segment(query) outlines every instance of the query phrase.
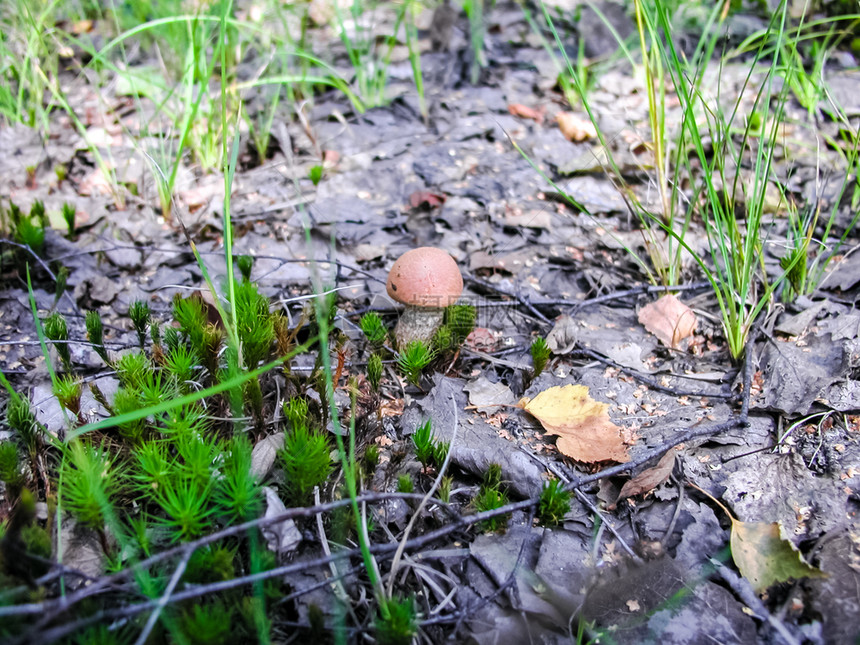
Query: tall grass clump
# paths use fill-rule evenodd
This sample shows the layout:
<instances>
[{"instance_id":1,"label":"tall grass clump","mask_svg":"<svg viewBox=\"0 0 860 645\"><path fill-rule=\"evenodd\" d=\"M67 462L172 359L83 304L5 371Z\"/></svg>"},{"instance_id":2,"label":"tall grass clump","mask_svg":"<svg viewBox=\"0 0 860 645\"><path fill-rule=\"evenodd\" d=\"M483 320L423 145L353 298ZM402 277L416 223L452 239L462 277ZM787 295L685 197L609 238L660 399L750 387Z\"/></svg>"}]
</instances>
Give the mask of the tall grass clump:
<instances>
[{"instance_id":1,"label":"tall grass clump","mask_svg":"<svg viewBox=\"0 0 860 645\"><path fill-rule=\"evenodd\" d=\"M773 198L776 188L774 158L786 120L786 107L804 72L793 53L801 39L789 30L787 2L779 3L765 31L746 44L746 73L737 98L722 96L719 88L724 66L714 58L724 29L728 5L715 5L705 20L700 37L688 51L680 52L672 17L672 6L664 0L648 3L636 0L633 5L641 61L629 58L645 77L654 180L660 197L658 213L645 206L621 173L579 78L545 5L542 18L554 37L577 97L591 119L607 158L606 167L625 196L646 237L647 260L626 247L652 283L678 284L682 277L682 260L690 257L712 286L730 356L739 361L754 323L773 302L775 293L788 278L792 290L807 288L806 263L825 264L829 253L810 254L809 245L815 218L793 219L793 232L778 275L770 276L766 270L766 243L772 233L774 211L786 210L786 203ZM701 254L691 246L688 235L693 224L700 221L707 235L708 254ZM856 168L857 138L854 134L847 171Z\"/></svg>"}]
</instances>

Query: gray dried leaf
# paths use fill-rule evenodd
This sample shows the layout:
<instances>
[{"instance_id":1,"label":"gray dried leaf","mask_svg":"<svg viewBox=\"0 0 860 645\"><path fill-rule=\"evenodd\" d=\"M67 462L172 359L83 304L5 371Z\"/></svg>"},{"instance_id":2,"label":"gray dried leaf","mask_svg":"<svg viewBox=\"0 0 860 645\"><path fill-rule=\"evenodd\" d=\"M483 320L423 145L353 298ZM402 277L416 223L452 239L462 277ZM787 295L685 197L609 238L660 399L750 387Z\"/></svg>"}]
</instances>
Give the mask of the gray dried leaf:
<instances>
[{"instance_id":1,"label":"gray dried leaf","mask_svg":"<svg viewBox=\"0 0 860 645\"><path fill-rule=\"evenodd\" d=\"M507 385L503 383L493 383L483 375L467 384L463 389L469 393L469 401L471 405L477 407L479 412L489 415L495 414L504 405L512 405L516 403L516 397Z\"/></svg>"},{"instance_id":2,"label":"gray dried leaf","mask_svg":"<svg viewBox=\"0 0 860 645\"><path fill-rule=\"evenodd\" d=\"M96 579L104 573L104 566L105 556L95 531L79 524L70 518L64 521L61 530L60 560L66 566L79 571Z\"/></svg>"},{"instance_id":3,"label":"gray dried leaf","mask_svg":"<svg viewBox=\"0 0 860 645\"><path fill-rule=\"evenodd\" d=\"M856 338L860 335L860 313L850 313L827 319L821 323L821 333L830 333L833 341L846 339L850 340Z\"/></svg>"},{"instance_id":4,"label":"gray dried leaf","mask_svg":"<svg viewBox=\"0 0 860 645\"><path fill-rule=\"evenodd\" d=\"M301 540L301 534L292 519L288 519L262 528L263 535L266 540L268 549L280 555L296 550ZM275 517L284 513L287 509L272 487L264 487L266 502L265 518Z\"/></svg>"},{"instance_id":5,"label":"gray dried leaf","mask_svg":"<svg viewBox=\"0 0 860 645\"><path fill-rule=\"evenodd\" d=\"M277 451L281 450L284 445L285 436L282 431L273 435L267 436L256 444L252 450L251 465L251 474L257 478L257 481L263 481L272 471L276 458Z\"/></svg>"},{"instance_id":6,"label":"gray dried leaf","mask_svg":"<svg viewBox=\"0 0 860 645\"><path fill-rule=\"evenodd\" d=\"M573 318L567 315L562 315L556 321L555 325L547 336L546 340L547 344L554 354L561 355L566 354L572 351L576 345L578 336L578 328L576 323Z\"/></svg>"}]
</instances>

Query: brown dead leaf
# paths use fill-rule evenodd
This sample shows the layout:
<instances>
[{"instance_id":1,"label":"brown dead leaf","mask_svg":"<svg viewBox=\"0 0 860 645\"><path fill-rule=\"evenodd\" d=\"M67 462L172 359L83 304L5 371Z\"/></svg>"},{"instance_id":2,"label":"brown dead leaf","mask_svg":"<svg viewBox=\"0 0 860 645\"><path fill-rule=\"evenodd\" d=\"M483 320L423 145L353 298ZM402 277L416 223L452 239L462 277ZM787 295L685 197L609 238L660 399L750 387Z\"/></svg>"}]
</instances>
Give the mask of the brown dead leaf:
<instances>
[{"instance_id":1,"label":"brown dead leaf","mask_svg":"<svg viewBox=\"0 0 860 645\"><path fill-rule=\"evenodd\" d=\"M569 141L576 142L582 142L596 137L597 133L593 124L590 120L569 112L562 112L557 115L557 122L562 133Z\"/></svg>"},{"instance_id":2,"label":"brown dead leaf","mask_svg":"<svg viewBox=\"0 0 860 645\"><path fill-rule=\"evenodd\" d=\"M543 123L544 113L542 109L537 109L518 103L512 103L508 105L509 113L514 116L533 120L539 124Z\"/></svg>"},{"instance_id":3,"label":"brown dead leaf","mask_svg":"<svg viewBox=\"0 0 860 645\"><path fill-rule=\"evenodd\" d=\"M96 168L82 179L78 187L78 192L80 196L103 195L109 195L113 189L110 182L105 176L99 168Z\"/></svg>"},{"instance_id":4,"label":"brown dead leaf","mask_svg":"<svg viewBox=\"0 0 860 645\"><path fill-rule=\"evenodd\" d=\"M495 349L500 342L502 334L497 331L481 327L477 327L466 337L465 344L469 349L486 352Z\"/></svg>"},{"instance_id":5,"label":"brown dead leaf","mask_svg":"<svg viewBox=\"0 0 860 645\"><path fill-rule=\"evenodd\" d=\"M557 446L559 451L577 461L591 463L611 461L616 462L625 462L629 460L626 447L621 436L621 429L612 422L607 413L608 405L591 399L586 386L578 385L567 385L562 387L552 387L540 393L531 400L524 399L519 402L518 406L537 418L548 433L558 435Z\"/></svg>"},{"instance_id":6,"label":"brown dead leaf","mask_svg":"<svg viewBox=\"0 0 860 645\"><path fill-rule=\"evenodd\" d=\"M655 302L647 305L639 312L638 321L650 332L656 336L665 346L677 349L680 342L693 334L697 327L697 319L695 313L685 305L673 294L669 294L662 297Z\"/></svg>"},{"instance_id":7,"label":"brown dead leaf","mask_svg":"<svg viewBox=\"0 0 860 645\"><path fill-rule=\"evenodd\" d=\"M664 455L654 467L645 470L629 480L624 484L617 498L616 503L625 498L644 494L649 492L667 480L671 474L674 467L674 462L678 447L674 447L665 453Z\"/></svg>"},{"instance_id":8,"label":"brown dead leaf","mask_svg":"<svg viewBox=\"0 0 860 645\"><path fill-rule=\"evenodd\" d=\"M330 170L336 167L339 162L341 158L340 154L337 150L333 150L329 149L323 151L323 166L324 170Z\"/></svg>"},{"instance_id":9,"label":"brown dead leaf","mask_svg":"<svg viewBox=\"0 0 860 645\"><path fill-rule=\"evenodd\" d=\"M446 195L431 192L429 191L419 190L412 193L409 198L410 208L414 209L423 208L432 209L442 206L446 200Z\"/></svg>"}]
</instances>

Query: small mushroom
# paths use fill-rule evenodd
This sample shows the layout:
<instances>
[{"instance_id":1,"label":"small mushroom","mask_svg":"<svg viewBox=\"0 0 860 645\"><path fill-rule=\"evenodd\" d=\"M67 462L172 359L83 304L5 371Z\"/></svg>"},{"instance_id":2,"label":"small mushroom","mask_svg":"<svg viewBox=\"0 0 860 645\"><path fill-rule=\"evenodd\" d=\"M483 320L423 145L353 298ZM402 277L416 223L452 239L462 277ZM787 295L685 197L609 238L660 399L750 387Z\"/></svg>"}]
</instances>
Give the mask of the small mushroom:
<instances>
[{"instance_id":1,"label":"small mushroom","mask_svg":"<svg viewBox=\"0 0 860 645\"><path fill-rule=\"evenodd\" d=\"M387 291L390 297L406 306L395 328L396 347L403 348L415 339L430 343L436 330L441 326L445 308L455 303L463 291L463 279L455 261L447 252L431 247L421 247L406 252L396 260L389 273L387 284Z\"/></svg>"}]
</instances>

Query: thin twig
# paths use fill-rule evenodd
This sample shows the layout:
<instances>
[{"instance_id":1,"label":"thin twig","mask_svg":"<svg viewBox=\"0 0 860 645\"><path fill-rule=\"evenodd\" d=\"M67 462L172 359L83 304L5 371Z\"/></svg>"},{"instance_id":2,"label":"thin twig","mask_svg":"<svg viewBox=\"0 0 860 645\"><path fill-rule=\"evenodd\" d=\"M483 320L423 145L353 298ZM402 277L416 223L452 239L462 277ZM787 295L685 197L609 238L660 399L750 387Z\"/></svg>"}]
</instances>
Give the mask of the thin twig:
<instances>
[{"instance_id":1,"label":"thin twig","mask_svg":"<svg viewBox=\"0 0 860 645\"><path fill-rule=\"evenodd\" d=\"M145 644L163 609L167 605L174 590L186 569L188 562L193 554L193 550L187 550L179 561L175 570L167 586L154 608L136 641L136 645L143 645Z\"/></svg>"},{"instance_id":2,"label":"thin twig","mask_svg":"<svg viewBox=\"0 0 860 645\"><path fill-rule=\"evenodd\" d=\"M634 562L641 564L642 560L625 541L612 524L599 510L583 492L578 489L573 490L579 500L586 506L599 518L601 522L613 535L624 550Z\"/></svg>"},{"instance_id":3,"label":"thin twig","mask_svg":"<svg viewBox=\"0 0 860 645\"><path fill-rule=\"evenodd\" d=\"M451 398L453 413L453 427L451 439L445 458L432 485L415 510L403 533L403 537L398 546L392 559L389 575L389 583L387 593L388 598L393 598L393 588L398 566L410 533L425 506L439 486L448 466L454 446L458 424L458 415L457 404L452 393Z\"/></svg>"}]
</instances>

